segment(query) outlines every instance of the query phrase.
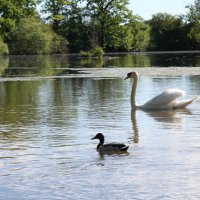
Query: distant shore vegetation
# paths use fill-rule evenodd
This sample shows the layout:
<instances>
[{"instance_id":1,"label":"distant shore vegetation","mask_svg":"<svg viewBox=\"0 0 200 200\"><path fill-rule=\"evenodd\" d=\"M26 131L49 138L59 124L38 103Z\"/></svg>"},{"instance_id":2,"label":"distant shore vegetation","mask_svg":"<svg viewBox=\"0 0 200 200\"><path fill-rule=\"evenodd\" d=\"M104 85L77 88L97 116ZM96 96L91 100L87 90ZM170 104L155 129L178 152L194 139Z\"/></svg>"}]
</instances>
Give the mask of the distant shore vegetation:
<instances>
[{"instance_id":1,"label":"distant shore vegetation","mask_svg":"<svg viewBox=\"0 0 200 200\"><path fill-rule=\"evenodd\" d=\"M105 52L162 51L200 50L200 0L195 0L193 4L185 5L188 12L184 15L173 15L166 13L158 13L152 16L150 20L146 21L139 16L134 14L128 7L129 0L36 0L0 0L0 55L25 55L75 53L79 53L83 56L89 57L93 56L102 57Z\"/></svg>"}]
</instances>

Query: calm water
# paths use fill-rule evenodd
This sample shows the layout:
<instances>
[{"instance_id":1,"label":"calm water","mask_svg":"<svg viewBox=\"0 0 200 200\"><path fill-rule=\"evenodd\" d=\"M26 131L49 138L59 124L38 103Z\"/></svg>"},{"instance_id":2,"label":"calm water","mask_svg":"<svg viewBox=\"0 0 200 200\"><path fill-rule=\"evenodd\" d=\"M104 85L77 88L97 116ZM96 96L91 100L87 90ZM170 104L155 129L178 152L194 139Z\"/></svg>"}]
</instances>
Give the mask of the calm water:
<instances>
[{"instance_id":1,"label":"calm water","mask_svg":"<svg viewBox=\"0 0 200 200\"><path fill-rule=\"evenodd\" d=\"M158 200L185 199L200 199L200 112L199 99L194 102L188 109L175 111L145 112L141 111L131 112L129 99L132 81L119 78L100 79L86 78L53 78L24 81L19 79L15 81L4 81L1 77L0 86L0 199L4 200L67 199L71 200L84 199L135 199L139 200L154 199ZM138 103L142 103L167 88L177 87L185 90L188 98L195 96L200 96L200 76L177 76L179 77L167 78L141 77L137 94ZM107 142L114 141L124 142L130 146L129 154L111 155L99 155L96 149L97 141L89 140L98 132L103 132Z\"/></svg>"},{"instance_id":2,"label":"calm water","mask_svg":"<svg viewBox=\"0 0 200 200\"><path fill-rule=\"evenodd\" d=\"M78 56L68 55L40 56L13 56L2 58L0 58L0 77L33 77L60 76L77 73L79 71L75 71L72 69L79 68L116 68L121 67L123 68L142 67L200 67L200 52L192 53L181 53L177 54L173 53L163 54L165 53L157 54L139 54L133 55L129 54L119 55L118 54L112 55L108 55L105 59L87 58L82 58Z\"/></svg>"}]
</instances>

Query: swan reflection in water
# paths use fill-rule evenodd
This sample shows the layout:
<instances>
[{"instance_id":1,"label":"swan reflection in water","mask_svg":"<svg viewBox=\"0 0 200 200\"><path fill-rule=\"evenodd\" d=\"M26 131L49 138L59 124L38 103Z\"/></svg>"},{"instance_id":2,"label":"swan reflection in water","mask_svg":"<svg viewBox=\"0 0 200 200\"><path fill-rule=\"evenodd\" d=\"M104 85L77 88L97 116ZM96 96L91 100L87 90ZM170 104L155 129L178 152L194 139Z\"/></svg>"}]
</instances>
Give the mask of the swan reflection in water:
<instances>
[{"instance_id":1,"label":"swan reflection in water","mask_svg":"<svg viewBox=\"0 0 200 200\"><path fill-rule=\"evenodd\" d=\"M184 115L192 115L192 113L189 109L185 108L181 109L171 110L163 110L149 111L151 110L146 111L142 110L138 110L132 109L131 112L131 118L133 131L134 135L133 140L134 143L139 143L139 129L141 120L138 120L137 115L137 113L145 113L147 117L149 117L153 119L155 121L162 125L164 129L174 128L175 127L180 126L178 127L182 126L183 122Z\"/></svg>"}]
</instances>

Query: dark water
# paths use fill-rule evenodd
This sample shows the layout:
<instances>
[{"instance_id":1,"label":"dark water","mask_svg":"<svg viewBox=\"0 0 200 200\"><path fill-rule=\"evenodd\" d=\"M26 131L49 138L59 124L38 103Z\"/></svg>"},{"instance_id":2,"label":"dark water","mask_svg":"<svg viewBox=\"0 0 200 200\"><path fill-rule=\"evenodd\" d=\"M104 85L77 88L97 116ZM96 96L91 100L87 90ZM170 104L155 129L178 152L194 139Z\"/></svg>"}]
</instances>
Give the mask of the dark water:
<instances>
[{"instance_id":1,"label":"dark water","mask_svg":"<svg viewBox=\"0 0 200 200\"><path fill-rule=\"evenodd\" d=\"M4 58L0 58L0 73L1 77L22 77L43 76L41 77L50 76L61 76L63 75L77 73L77 71L72 70L75 68L115 68L122 67L122 68L143 67L196 67L200 66L200 53L191 53L170 53L166 54L162 53L158 54L121 54L122 55L117 54L107 55L104 59L90 58L81 58L80 56L70 55L38 56L12 56Z\"/></svg>"},{"instance_id":2,"label":"dark water","mask_svg":"<svg viewBox=\"0 0 200 200\"><path fill-rule=\"evenodd\" d=\"M20 79L4 81L4 76L0 82L0 199L4 200L67 199L73 200L80 199L142 199L165 199L199 199L200 167L200 108L198 99L187 109L182 110L145 112L141 111L131 112L129 97L131 92L132 80L125 81L121 78L96 79L92 78L66 78L61 76L60 78L50 78L24 81ZM138 103L143 103L166 88L179 88L185 90L188 98L200 95L200 75L193 76L157 77L141 77L137 93ZM97 141L89 140L98 132L104 132L107 142L114 141L124 142L130 146L128 154L100 155L96 151ZM16 74L20 76L27 76L27 71L20 72L16 66L16 72L10 72L10 76ZM36 70L38 76L49 76L44 66L45 75ZM28 62L27 58L21 63ZM50 71L54 68L51 63ZM35 75L31 70L30 75Z\"/></svg>"}]
</instances>

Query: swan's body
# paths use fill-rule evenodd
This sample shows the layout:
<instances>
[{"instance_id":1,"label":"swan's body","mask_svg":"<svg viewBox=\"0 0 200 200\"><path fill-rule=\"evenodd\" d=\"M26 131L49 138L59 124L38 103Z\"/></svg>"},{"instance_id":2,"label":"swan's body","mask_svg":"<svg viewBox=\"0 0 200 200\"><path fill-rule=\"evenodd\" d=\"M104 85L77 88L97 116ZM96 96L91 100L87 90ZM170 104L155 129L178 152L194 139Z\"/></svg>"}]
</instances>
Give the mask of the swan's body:
<instances>
[{"instance_id":1,"label":"swan's body","mask_svg":"<svg viewBox=\"0 0 200 200\"><path fill-rule=\"evenodd\" d=\"M137 105L136 100L136 91L139 77L137 73L138 72L130 72L132 73L128 73L126 78L124 79L133 78L134 80L134 82L132 87L131 98L131 103L132 109L154 110L162 110L167 109L167 110L171 109L184 108L190 104L192 103L195 98L187 100L178 100L176 99L184 95L186 93L182 90L178 89L168 89L162 93L156 96L142 105Z\"/></svg>"},{"instance_id":2,"label":"swan's body","mask_svg":"<svg viewBox=\"0 0 200 200\"><path fill-rule=\"evenodd\" d=\"M122 143L112 143L104 144L104 135L101 133L99 133L94 137L91 139L99 139L99 144L97 146L97 151L100 153L118 152L126 152L129 147Z\"/></svg>"}]
</instances>

